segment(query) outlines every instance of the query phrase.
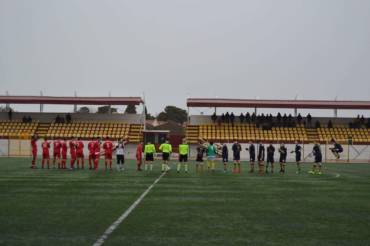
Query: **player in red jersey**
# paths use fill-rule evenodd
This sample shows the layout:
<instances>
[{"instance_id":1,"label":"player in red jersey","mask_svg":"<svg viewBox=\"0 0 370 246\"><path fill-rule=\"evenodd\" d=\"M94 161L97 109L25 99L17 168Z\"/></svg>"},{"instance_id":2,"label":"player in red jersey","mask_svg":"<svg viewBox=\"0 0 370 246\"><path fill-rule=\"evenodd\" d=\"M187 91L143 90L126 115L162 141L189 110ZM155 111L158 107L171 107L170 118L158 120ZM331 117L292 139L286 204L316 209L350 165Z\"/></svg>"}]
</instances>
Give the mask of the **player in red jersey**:
<instances>
[{"instance_id":1,"label":"player in red jersey","mask_svg":"<svg viewBox=\"0 0 370 246\"><path fill-rule=\"evenodd\" d=\"M50 156L49 152L50 144L45 137L43 144L42 142L42 168L44 168L44 165L45 161L47 162L48 170L50 167Z\"/></svg>"},{"instance_id":2,"label":"player in red jersey","mask_svg":"<svg viewBox=\"0 0 370 246\"><path fill-rule=\"evenodd\" d=\"M109 164L111 172L112 170L112 158L113 148L113 144L109 139L109 137L106 137L105 141L103 145L105 160L105 170L107 170L107 165Z\"/></svg>"},{"instance_id":3,"label":"player in red jersey","mask_svg":"<svg viewBox=\"0 0 370 246\"><path fill-rule=\"evenodd\" d=\"M142 171L141 167L142 163L142 158L143 148L143 144L141 141L137 146L136 153L136 157L137 169L138 171Z\"/></svg>"},{"instance_id":4,"label":"player in red jersey","mask_svg":"<svg viewBox=\"0 0 370 246\"><path fill-rule=\"evenodd\" d=\"M61 152L62 159L61 163L62 163L61 167L62 169L66 169L67 152L68 148L67 144L67 140L65 139L60 142L61 146L62 154Z\"/></svg>"},{"instance_id":5,"label":"player in red jersey","mask_svg":"<svg viewBox=\"0 0 370 246\"><path fill-rule=\"evenodd\" d=\"M76 161L76 145L77 145L75 140L74 138L69 141L70 155L70 168L73 169L74 169L74 165Z\"/></svg>"},{"instance_id":6,"label":"player in red jersey","mask_svg":"<svg viewBox=\"0 0 370 246\"><path fill-rule=\"evenodd\" d=\"M84 168L84 144L82 140L80 139L82 138L78 138L78 141L76 143L76 147L77 163L77 167L80 168L80 163L81 161L81 166L83 170Z\"/></svg>"},{"instance_id":7,"label":"player in red jersey","mask_svg":"<svg viewBox=\"0 0 370 246\"><path fill-rule=\"evenodd\" d=\"M89 156L88 161L90 171L92 169L93 169L92 165L94 161L94 145L95 143L93 139L91 139L91 140L88 144Z\"/></svg>"},{"instance_id":8,"label":"player in red jersey","mask_svg":"<svg viewBox=\"0 0 370 246\"><path fill-rule=\"evenodd\" d=\"M62 168L61 167L61 159L60 161L61 153L61 145L59 140L54 140L53 145L53 166L55 169L55 164L57 160L58 164L58 169Z\"/></svg>"},{"instance_id":9,"label":"player in red jersey","mask_svg":"<svg viewBox=\"0 0 370 246\"><path fill-rule=\"evenodd\" d=\"M100 157L100 147L101 143L100 139L96 139L98 140L94 141L94 157L93 155L94 163L94 170L98 170L98 168Z\"/></svg>"},{"instance_id":10,"label":"player in red jersey","mask_svg":"<svg viewBox=\"0 0 370 246\"><path fill-rule=\"evenodd\" d=\"M35 169L36 167L37 151L37 136L36 133L33 137L32 135L31 141L32 157L32 161L31 168Z\"/></svg>"}]
</instances>

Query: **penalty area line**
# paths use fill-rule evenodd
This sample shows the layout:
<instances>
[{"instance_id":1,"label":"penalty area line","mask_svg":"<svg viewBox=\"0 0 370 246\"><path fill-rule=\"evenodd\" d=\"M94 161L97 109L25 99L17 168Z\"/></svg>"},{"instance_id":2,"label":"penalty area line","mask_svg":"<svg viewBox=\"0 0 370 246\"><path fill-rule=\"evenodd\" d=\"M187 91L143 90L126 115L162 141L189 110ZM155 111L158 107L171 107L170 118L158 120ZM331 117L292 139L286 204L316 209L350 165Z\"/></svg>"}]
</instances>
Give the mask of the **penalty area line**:
<instances>
[{"instance_id":1,"label":"penalty area line","mask_svg":"<svg viewBox=\"0 0 370 246\"><path fill-rule=\"evenodd\" d=\"M132 205L115 221L111 224L99 238L93 245L94 246L102 246L109 236L128 216L140 203L150 191L160 180L166 173L167 172L164 172L148 187Z\"/></svg>"}]
</instances>

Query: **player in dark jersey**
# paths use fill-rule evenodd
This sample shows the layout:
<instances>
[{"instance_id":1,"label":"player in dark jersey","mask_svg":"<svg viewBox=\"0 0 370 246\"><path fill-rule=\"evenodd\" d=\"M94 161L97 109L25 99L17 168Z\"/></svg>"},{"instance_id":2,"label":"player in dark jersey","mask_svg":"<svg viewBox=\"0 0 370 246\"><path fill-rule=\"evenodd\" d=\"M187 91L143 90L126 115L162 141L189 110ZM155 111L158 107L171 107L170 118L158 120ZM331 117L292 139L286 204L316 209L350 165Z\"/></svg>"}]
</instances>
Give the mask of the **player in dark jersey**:
<instances>
[{"instance_id":1,"label":"player in dark jersey","mask_svg":"<svg viewBox=\"0 0 370 246\"><path fill-rule=\"evenodd\" d=\"M250 171L248 172L252 173L254 172L254 168L255 156L255 145L251 142L248 143L250 144L248 148L245 149L248 151L249 151L250 163Z\"/></svg>"},{"instance_id":2,"label":"player in dark jersey","mask_svg":"<svg viewBox=\"0 0 370 246\"><path fill-rule=\"evenodd\" d=\"M227 170L228 156L228 148L225 142L222 146L222 159L224 166L224 172L228 171Z\"/></svg>"},{"instance_id":3,"label":"player in dark jersey","mask_svg":"<svg viewBox=\"0 0 370 246\"><path fill-rule=\"evenodd\" d=\"M331 148L330 149L334 156L338 159L340 158L340 153L344 152L343 151L343 148L341 144L337 143L335 139L331 139L333 140L331 142L335 145L333 146L335 147Z\"/></svg>"},{"instance_id":4,"label":"player in dark jersey","mask_svg":"<svg viewBox=\"0 0 370 246\"><path fill-rule=\"evenodd\" d=\"M241 172L240 157L240 153L242 150L241 146L236 140L232 147L233 155L234 166L233 171L235 173L239 173Z\"/></svg>"},{"instance_id":5,"label":"player in dark jersey","mask_svg":"<svg viewBox=\"0 0 370 246\"><path fill-rule=\"evenodd\" d=\"M301 173L301 165L302 153L302 149L301 145L299 145L298 141L295 141L295 146L294 150L293 150L289 153L295 153L295 161L297 164L297 174Z\"/></svg>"},{"instance_id":6,"label":"player in dark jersey","mask_svg":"<svg viewBox=\"0 0 370 246\"><path fill-rule=\"evenodd\" d=\"M264 171L264 166L265 152L265 148L263 144L262 143L258 143L258 157L259 173L261 175L263 175Z\"/></svg>"},{"instance_id":7,"label":"player in dark jersey","mask_svg":"<svg viewBox=\"0 0 370 246\"><path fill-rule=\"evenodd\" d=\"M280 161L280 173L285 173L286 162L287 156L287 149L283 143L280 146L279 150L280 156L279 163Z\"/></svg>"},{"instance_id":8,"label":"player in dark jersey","mask_svg":"<svg viewBox=\"0 0 370 246\"><path fill-rule=\"evenodd\" d=\"M266 151L267 149L267 159L265 173L268 173L268 169L270 163L271 164L270 171L272 174L274 170L274 159L275 147L271 144L267 147Z\"/></svg>"},{"instance_id":9,"label":"player in dark jersey","mask_svg":"<svg viewBox=\"0 0 370 246\"><path fill-rule=\"evenodd\" d=\"M196 165L196 170L197 172L202 171L203 173L204 165L204 161L203 159L205 151L206 153L206 149L201 143L200 141L199 144L196 150L197 150Z\"/></svg>"},{"instance_id":10,"label":"player in dark jersey","mask_svg":"<svg viewBox=\"0 0 370 246\"><path fill-rule=\"evenodd\" d=\"M302 148L299 144L297 140L295 143L296 144L295 146L295 150L291 151L291 153L295 153L295 157L297 168L297 173L298 175L301 171L301 167L300 165L301 159L301 154Z\"/></svg>"},{"instance_id":11,"label":"player in dark jersey","mask_svg":"<svg viewBox=\"0 0 370 246\"><path fill-rule=\"evenodd\" d=\"M322 154L320 146L318 143L316 143L313 148L312 155L313 155L315 160L314 161L313 167L311 171L308 173L313 174L317 174L321 175L322 174L321 170L322 164Z\"/></svg>"}]
</instances>

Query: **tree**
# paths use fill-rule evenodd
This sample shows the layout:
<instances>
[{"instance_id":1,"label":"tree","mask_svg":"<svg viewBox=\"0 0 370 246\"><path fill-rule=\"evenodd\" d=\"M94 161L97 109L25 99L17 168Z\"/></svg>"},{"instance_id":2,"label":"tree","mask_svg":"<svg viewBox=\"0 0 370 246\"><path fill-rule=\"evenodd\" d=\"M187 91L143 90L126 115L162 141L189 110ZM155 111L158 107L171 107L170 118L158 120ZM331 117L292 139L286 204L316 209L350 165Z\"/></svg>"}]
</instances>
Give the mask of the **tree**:
<instances>
[{"instance_id":1,"label":"tree","mask_svg":"<svg viewBox=\"0 0 370 246\"><path fill-rule=\"evenodd\" d=\"M136 106L132 104L129 105L128 104L125 110L125 113L134 114L138 113L137 112L136 109Z\"/></svg>"},{"instance_id":2,"label":"tree","mask_svg":"<svg viewBox=\"0 0 370 246\"><path fill-rule=\"evenodd\" d=\"M167 113L163 112L162 112L158 114L156 118L157 118L158 121L168 121L168 117Z\"/></svg>"},{"instance_id":3,"label":"tree","mask_svg":"<svg viewBox=\"0 0 370 246\"><path fill-rule=\"evenodd\" d=\"M90 109L88 107L84 106L85 107L80 107L77 112L80 113L90 113Z\"/></svg>"},{"instance_id":4,"label":"tree","mask_svg":"<svg viewBox=\"0 0 370 246\"><path fill-rule=\"evenodd\" d=\"M109 110L110 106L100 106L102 107L98 107L97 113L101 114L105 114L109 113ZM117 108L111 108L111 112L113 113L117 112Z\"/></svg>"},{"instance_id":5,"label":"tree","mask_svg":"<svg viewBox=\"0 0 370 246\"><path fill-rule=\"evenodd\" d=\"M181 124L186 121L187 121L187 114L186 110L179 108L175 106L166 106L163 112L162 112L157 116L157 120L164 121L172 120Z\"/></svg>"},{"instance_id":6,"label":"tree","mask_svg":"<svg viewBox=\"0 0 370 246\"><path fill-rule=\"evenodd\" d=\"M145 114L146 120L153 120L156 118L153 116L149 113L148 112L146 106L145 108Z\"/></svg>"}]
</instances>

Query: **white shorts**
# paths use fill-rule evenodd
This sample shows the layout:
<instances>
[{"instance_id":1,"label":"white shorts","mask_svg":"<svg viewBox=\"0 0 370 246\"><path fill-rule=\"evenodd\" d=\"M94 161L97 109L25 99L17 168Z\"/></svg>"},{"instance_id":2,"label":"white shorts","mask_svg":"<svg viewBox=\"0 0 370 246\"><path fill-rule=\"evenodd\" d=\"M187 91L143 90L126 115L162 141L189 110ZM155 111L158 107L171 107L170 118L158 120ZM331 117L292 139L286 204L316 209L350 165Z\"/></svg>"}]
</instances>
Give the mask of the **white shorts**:
<instances>
[{"instance_id":1,"label":"white shorts","mask_svg":"<svg viewBox=\"0 0 370 246\"><path fill-rule=\"evenodd\" d=\"M208 161L214 161L215 160L215 156L209 156L207 157Z\"/></svg>"}]
</instances>

